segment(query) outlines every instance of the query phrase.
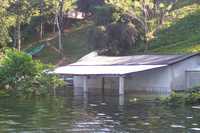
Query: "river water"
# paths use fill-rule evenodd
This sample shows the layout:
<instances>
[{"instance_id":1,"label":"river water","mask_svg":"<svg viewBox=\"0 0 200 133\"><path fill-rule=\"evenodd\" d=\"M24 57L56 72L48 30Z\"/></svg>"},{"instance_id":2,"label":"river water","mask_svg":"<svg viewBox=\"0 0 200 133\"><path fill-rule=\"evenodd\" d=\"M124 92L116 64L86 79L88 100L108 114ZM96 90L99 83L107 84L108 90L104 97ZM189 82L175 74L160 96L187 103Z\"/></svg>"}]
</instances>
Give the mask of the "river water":
<instances>
[{"instance_id":1,"label":"river water","mask_svg":"<svg viewBox=\"0 0 200 133\"><path fill-rule=\"evenodd\" d=\"M15 98L0 98L0 133L71 133L105 133L109 132L118 133L124 133L128 132L139 133L200 133L200 106L176 107L171 107L162 105L155 101L155 96L150 95L132 94L127 95L124 97L120 98L116 95L107 95L95 94L74 96L71 92L63 96L40 98L23 99Z\"/></svg>"}]
</instances>

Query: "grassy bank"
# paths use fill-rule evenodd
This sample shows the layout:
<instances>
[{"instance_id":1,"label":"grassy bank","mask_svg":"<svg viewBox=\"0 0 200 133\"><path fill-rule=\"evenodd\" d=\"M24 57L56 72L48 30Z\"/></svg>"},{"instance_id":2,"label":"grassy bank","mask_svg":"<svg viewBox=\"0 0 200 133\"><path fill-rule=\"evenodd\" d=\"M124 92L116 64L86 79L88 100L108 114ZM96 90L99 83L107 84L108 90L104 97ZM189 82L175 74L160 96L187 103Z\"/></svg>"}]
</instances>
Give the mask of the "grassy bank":
<instances>
[{"instance_id":1,"label":"grassy bank","mask_svg":"<svg viewBox=\"0 0 200 133\"><path fill-rule=\"evenodd\" d=\"M69 29L65 30L63 41L63 53L64 55L62 57L58 49L58 38L57 33L52 34L45 38L44 40L40 41L40 44L45 44L45 48L35 57L33 58L38 59L45 63L50 63L56 65L61 65L68 64L78 59L89 52L88 47L87 40L88 38L87 33L90 28L92 25L92 24L88 22ZM37 42L31 44L27 44L27 46L32 47L36 46L39 43Z\"/></svg>"},{"instance_id":2,"label":"grassy bank","mask_svg":"<svg viewBox=\"0 0 200 133\"><path fill-rule=\"evenodd\" d=\"M173 11L167 16L167 20L164 25L164 28L157 32L155 36L156 38L152 40L151 39L150 46L151 46L150 50L151 52L164 53L184 53L199 52L200 50L200 2L199 2L195 0L180 0L175 6Z\"/></svg>"}]
</instances>

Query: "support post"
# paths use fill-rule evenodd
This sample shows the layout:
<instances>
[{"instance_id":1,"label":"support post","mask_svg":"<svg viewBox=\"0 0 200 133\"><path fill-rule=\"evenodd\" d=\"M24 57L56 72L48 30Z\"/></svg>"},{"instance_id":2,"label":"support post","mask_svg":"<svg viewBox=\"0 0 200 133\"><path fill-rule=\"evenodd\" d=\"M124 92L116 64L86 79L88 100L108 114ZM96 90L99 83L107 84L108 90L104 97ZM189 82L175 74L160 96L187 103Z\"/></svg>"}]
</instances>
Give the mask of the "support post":
<instances>
[{"instance_id":1,"label":"support post","mask_svg":"<svg viewBox=\"0 0 200 133\"><path fill-rule=\"evenodd\" d=\"M87 81L87 76L84 76L83 79L83 91L84 93L88 92Z\"/></svg>"},{"instance_id":2,"label":"support post","mask_svg":"<svg viewBox=\"0 0 200 133\"><path fill-rule=\"evenodd\" d=\"M105 81L104 76L102 79L102 93L104 96L105 89L105 85L104 87Z\"/></svg>"},{"instance_id":3,"label":"support post","mask_svg":"<svg viewBox=\"0 0 200 133\"><path fill-rule=\"evenodd\" d=\"M119 77L119 95L124 95L124 77Z\"/></svg>"}]
</instances>

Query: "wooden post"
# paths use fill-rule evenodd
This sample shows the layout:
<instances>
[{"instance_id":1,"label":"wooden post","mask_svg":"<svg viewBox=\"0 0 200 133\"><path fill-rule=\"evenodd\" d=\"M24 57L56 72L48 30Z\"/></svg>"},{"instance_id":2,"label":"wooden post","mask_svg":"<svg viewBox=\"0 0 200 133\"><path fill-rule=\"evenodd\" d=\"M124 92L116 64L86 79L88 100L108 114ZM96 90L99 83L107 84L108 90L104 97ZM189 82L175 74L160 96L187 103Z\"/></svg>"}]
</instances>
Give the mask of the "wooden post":
<instances>
[{"instance_id":1,"label":"wooden post","mask_svg":"<svg viewBox=\"0 0 200 133\"><path fill-rule=\"evenodd\" d=\"M122 106L124 105L124 95L119 95L119 105Z\"/></svg>"},{"instance_id":2,"label":"wooden post","mask_svg":"<svg viewBox=\"0 0 200 133\"><path fill-rule=\"evenodd\" d=\"M87 81L87 76L84 76L83 79L83 91L84 93L88 92Z\"/></svg>"},{"instance_id":3,"label":"wooden post","mask_svg":"<svg viewBox=\"0 0 200 133\"><path fill-rule=\"evenodd\" d=\"M105 90L104 92L105 86L104 87L105 80L103 76L102 81L102 92L103 96L104 94Z\"/></svg>"},{"instance_id":4,"label":"wooden post","mask_svg":"<svg viewBox=\"0 0 200 133\"><path fill-rule=\"evenodd\" d=\"M119 77L119 95L124 95L124 77Z\"/></svg>"}]
</instances>

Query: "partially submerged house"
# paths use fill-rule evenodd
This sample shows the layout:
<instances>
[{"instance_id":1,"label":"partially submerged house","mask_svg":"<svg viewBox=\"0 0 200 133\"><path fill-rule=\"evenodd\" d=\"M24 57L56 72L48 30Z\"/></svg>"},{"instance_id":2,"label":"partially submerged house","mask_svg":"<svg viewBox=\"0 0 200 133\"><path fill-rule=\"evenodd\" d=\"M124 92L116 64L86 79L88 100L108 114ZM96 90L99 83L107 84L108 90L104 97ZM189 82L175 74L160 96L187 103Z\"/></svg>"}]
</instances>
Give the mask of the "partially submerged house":
<instances>
[{"instance_id":1,"label":"partially submerged house","mask_svg":"<svg viewBox=\"0 0 200 133\"><path fill-rule=\"evenodd\" d=\"M195 54L175 55L140 55L113 57L103 56L99 56L96 52L92 52L82 58L76 62L67 66L59 67L53 72L64 75L69 75L73 76L74 88L79 88L86 92L89 90L97 90L98 88L113 89L117 89L120 95L124 94L126 90L142 91L146 91L164 93L169 93L173 90L183 90L190 87L194 85L198 85L198 81L200 84L200 69L198 69L200 65L200 54L196 53ZM196 75L195 79L190 80L193 76L193 74Z\"/></svg>"}]
</instances>

